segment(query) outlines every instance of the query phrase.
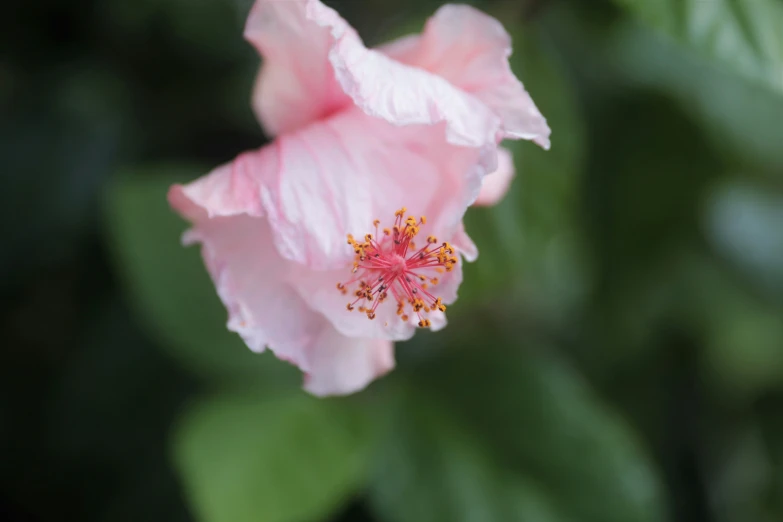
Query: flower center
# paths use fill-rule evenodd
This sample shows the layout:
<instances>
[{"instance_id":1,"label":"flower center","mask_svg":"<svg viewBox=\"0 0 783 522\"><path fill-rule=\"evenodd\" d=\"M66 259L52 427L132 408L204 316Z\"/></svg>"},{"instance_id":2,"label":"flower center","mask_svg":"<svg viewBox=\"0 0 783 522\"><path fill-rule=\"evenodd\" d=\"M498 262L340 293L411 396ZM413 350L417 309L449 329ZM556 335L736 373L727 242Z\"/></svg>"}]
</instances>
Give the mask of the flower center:
<instances>
[{"instance_id":1,"label":"flower center","mask_svg":"<svg viewBox=\"0 0 783 522\"><path fill-rule=\"evenodd\" d=\"M347 294L351 285L358 285L353 292L356 299L347 305L348 312L357 309L371 319L375 319L378 306L391 296L397 303L397 315L404 321L410 320L406 310L406 304L418 315L420 327L430 327L431 322L426 315L433 310L446 311L441 299L427 290L439 282L436 274L451 271L458 260L451 245L445 242L439 245L436 237L428 236L424 246L417 249L413 239L419 232L420 227L426 224L426 217L422 216L418 221L414 216L403 217L407 209L403 208L395 212L395 220L393 228L384 228L381 235L378 230L379 220L374 220L375 234L366 234L363 241L357 241L350 233L347 238L356 255L351 272L357 275L346 283L337 283L337 288L343 295Z\"/></svg>"}]
</instances>

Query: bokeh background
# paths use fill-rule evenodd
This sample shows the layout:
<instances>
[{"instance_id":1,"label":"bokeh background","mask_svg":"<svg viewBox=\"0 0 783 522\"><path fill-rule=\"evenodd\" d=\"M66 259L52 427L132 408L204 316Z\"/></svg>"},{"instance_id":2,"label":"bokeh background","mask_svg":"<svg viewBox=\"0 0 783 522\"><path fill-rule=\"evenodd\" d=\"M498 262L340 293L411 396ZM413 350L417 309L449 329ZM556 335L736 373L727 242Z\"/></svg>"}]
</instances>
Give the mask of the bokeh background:
<instances>
[{"instance_id":1,"label":"bokeh background","mask_svg":"<svg viewBox=\"0 0 783 522\"><path fill-rule=\"evenodd\" d=\"M320 522L770 522L783 520L783 2L779 0L482 0L473 4L501 19L515 40L514 68L551 124L553 148L547 153L528 143L513 144L518 174L511 192L499 207L468 210L467 227L482 253L467 269L459 301L450 310L450 327L397 345L398 370L353 397L320 400L301 393L299 372L268 354L253 355L224 326L226 318L195 249L178 246L185 224L166 207L165 194L171 182L190 180L266 140L248 105L258 57L240 35L251 0L41 0L6 4L0 17L0 345L0 519L13 521ZM440 3L432 0L331 0L370 45L418 29Z\"/></svg>"}]
</instances>

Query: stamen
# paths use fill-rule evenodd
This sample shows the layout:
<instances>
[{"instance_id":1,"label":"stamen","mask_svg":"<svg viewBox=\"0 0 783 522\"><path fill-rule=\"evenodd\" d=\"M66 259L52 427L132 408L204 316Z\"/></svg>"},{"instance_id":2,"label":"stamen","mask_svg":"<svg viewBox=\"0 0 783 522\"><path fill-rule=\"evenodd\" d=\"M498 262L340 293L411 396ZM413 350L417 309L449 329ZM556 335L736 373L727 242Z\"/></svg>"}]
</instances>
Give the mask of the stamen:
<instances>
[{"instance_id":1,"label":"stamen","mask_svg":"<svg viewBox=\"0 0 783 522\"><path fill-rule=\"evenodd\" d=\"M376 234L365 234L361 243L351 235L347 235L347 244L351 246L356 254L351 270L357 276L344 283L337 283L337 290L346 296L350 285L357 285L352 293L357 298L346 306L348 312L357 309L371 320L376 318L378 306L391 297L397 303L396 314L402 321L407 322L410 316L404 312L408 304L417 317L419 327L426 328L431 326L431 320L427 317L430 312L447 310L441 299L428 292L428 282L434 287L440 280L432 272L442 273L452 271L458 260L453 247L447 242L440 243L434 235L427 236L425 245L417 250L413 239L427 222L426 216L421 216L418 220L412 215L405 217L407 209L403 207L395 212L395 219L391 228L383 228L379 230L380 220L374 220L372 224Z\"/></svg>"}]
</instances>

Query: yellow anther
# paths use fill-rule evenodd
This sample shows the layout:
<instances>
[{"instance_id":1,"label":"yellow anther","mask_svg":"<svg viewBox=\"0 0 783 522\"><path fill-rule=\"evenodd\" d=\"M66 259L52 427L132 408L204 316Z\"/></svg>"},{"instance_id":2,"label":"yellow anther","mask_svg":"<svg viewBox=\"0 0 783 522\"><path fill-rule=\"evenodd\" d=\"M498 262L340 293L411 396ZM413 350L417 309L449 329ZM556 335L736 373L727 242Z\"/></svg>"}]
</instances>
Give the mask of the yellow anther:
<instances>
[{"instance_id":1,"label":"yellow anther","mask_svg":"<svg viewBox=\"0 0 783 522\"><path fill-rule=\"evenodd\" d=\"M380 220L379 219L375 219L373 222L373 224L375 227L379 226L380 222Z\"/></svg>"},{"instance_id":2,"label":"yellow anther","mask_svg":"<svg viewBox=\"0 0 783 522\"><path fill-rule=\"evenodd\" d=\"M383 234L387 236L391 234L391 230L388 228L384 228L383 230Z\"/></svg>"},{"instance_id":3,"label":"yellow anther","mask_svg":"<svg viewBox=\"0 0 783 522\"><path fill-rule=\"evenodd\" d=\"M429 244L434 244L438 241L436 237L432 235L430 235L429 237L428 235L427 242Z\"/></svg>"},{"instance_id":4,"label":"yellow anther","mask_svg":"<svg viewBox=\"0 0 783 522\"><path fill-rule=\"evenodd\" d=\"M426 224L427 221L426 216L421 216L420 219L421 224Z\"/></svg>"},{"instance_id":5,"label":"yellow anther","mask_svg":"<svg viewBox=\"0 0 783 522\"><path fill-rule=\"evenodd\" d=\"M442 302L441 298L437 298L433 304L433 308L437 308L439 311L444 312L446 311L446 307Z\"/></svg>"},{"instance_id":6,"label":"yellow anther","mask_svg":"<svg viewBox=\"0 0 783 522\"><path fill-rule=\"evenodd\" d=\"M408 316L403 314L401 317L401 320L405 322L406 322L410 319L409 318Z\"/></svg>"},{"instance_id":7,"label":"yellow anther","mask_svg":"<svg viewBox=\"0 0 783 522\"><path fill-rule=\"evenodd\" d=\"M370 310L367 310L367 317L371 320L373 320L376 316L376 314Z\"/></svg>"},{"instance_id":8,"label":"yellow anther","mask_svg":"<svg viewBox=\"0 0 783 522\"><path fill-rule=\"evenodd\" d=\"M439 279L437 277L435 278L430 279L431 284L433 285L437 285L439 283Z\"/></svg>"},{"instance_id":9,"label":"yellow anther","mask_svg":"<svg viewBox=\"0 0 783 522\"><path fill-rule=\"evenodd\" d=\"M402 208L396 211L395 213L395 217L403 217L404 213L408 210L407 209L406 207L402 207Z\"/></svg>"},{"instance_id":10,"label":"yellow anther","mask_svg":"<svg viewBox=\"0 0 783 522\"><path fill-rule=\"evenodd\" d=\"M419 321L418 325L423 328L430 327L431 325L431 323L429 319L423 319Z\"/></svg>"},{"instance_id":11,"label":"yellow anther","mask_svg":"<svg viewBox=\"0 0 783 522\"><path fill-rule=\"evenodd\" d=\"M348 303L346 307L348 311L353 311L354 309L353 305L349 303Z\"/></svg>"},{"instance_id":12,"label":"yellow anther","mask_svg":"<svg viewBox=\"0 0 783 522\"><path fill-rule=\"evenodd\" d=\"M366 234L365 236L365 240L367 243L368 244L372 241L373 237L372 234Z\"/></svg>"},{"instance_id":13,"label":"yellow anther","mask_svg":"<svg viewBox=\"0 0 783 522\"><path fill-rule=\"evenodd\" d=\"M438 267L434 270L438 273L442 274L444 272L443 268L439 267Z\"/></svg>"}]
</instances>

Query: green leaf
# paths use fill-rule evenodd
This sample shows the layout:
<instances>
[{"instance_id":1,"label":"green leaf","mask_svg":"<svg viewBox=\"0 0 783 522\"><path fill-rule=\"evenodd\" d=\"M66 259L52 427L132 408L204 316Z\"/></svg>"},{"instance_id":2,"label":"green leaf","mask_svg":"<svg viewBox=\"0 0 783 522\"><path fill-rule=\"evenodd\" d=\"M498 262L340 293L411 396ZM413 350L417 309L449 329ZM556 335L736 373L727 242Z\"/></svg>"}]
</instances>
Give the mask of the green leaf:
<instances>
[{"instance_id":1,"label":"green leaf","mask_svg":"<svg viewBox=\"0 0 783 522\"><path fill-rule=\"evenodd\" d=\"M633 12L647 23L675 38L680 42L695 49L704 56L709 56L736 73L771 88L778 93L783 92L783 4L777 0L685 0L654 1L644 0L615 0L621 5Z\"/></svg>"},{"instance_id":2,"label":"green leaf","mask_svg":"<svg viewBox=\"0 0 783 522\"><path fill-rule=\"evenodd\" d=\"M676 288L682 308L681 317L690 321L693 329L701 334L704 347L699 353L703 367L701 381L710 388L710 394L717 397L723 405L748 405L762 397L764 393L780 388L783 377L783 307L766 299L758 292L747 287L738 276L708 257L702 255L683 260L679 277L683 282ZM747 219L736 213L734 219L739 222Z\"/></svg>"},{"instance_id":3,"label":"green leaf","mask_svg":"<svg viewBox=\"0 0 783 522\"><path fill-rule=\"evenodd\" d=\"M461 340L453 339L450 358L439 362L437 368L424 368L427 391L446 399L496 454L497 459L533 477L575 519L586 522L657 522L666 520L664 494L656 472L639 440L618 414L603 405L577 373L552 354L521 351L518 338L506 337L505 342L496 339L494 344L510 349L491 348L490 340L465 339L463 334Z\"/></svg>"},{"instance_id":4,"label":"green leaf","mask_svg":"<svg viewBox=\"0 0 783 522\"><path fill-rule=\"evenodd\" d=\"M704 462L706 485L711 501L713 520L720 522L742 522L750 520L761 522L772 522L781 519L775 508L769 500L776 498L774 459L772 453L765 443L762 429L757 420L744 412L737 418L731 418L731 412L721 411L723 421L729 416L732 420L727 423L714 423L715 427L700 452Z\"/></svg>"},{"instance_id":5,"label":"green leaf","mask_svg":"<svg viewBox=\"0 0 783 522\"><path fill-rule=\"evenodd\" d=\"M116 263L137 316L164 348L190 370L205 377L235 380L244 379L290 382L297 373L290 365L279 362L268 353L257 355L250 351L237 335L226 329L227 312L219 300L202 261L197 247L182 247L180 237L188 225L169 208L166 198L168 187L173 183L192 179L206 171L201 167L160 165L145 169L132 169L115 178L108 190L106 201L106 223Z\"/></svg>"},{"instance_id":6,"label":"green leaf","mask_svg":"<svg viewBox=\"0 0 783 522\"><path fill-rule=\"evenodd\" d=\"M364 481L369 437L362 418L344 401L323 401L299 393L282 397L243 395L224 395L198 404L186 413L174 437L174 459L194 511L201 522L304 522L321 520L341 505L360 488Z\"/></svg>"},{"instance_id":7,"label":"green leaf","mask_svg":"<svg viewBox=\"0 0 783 522\"><path fill-rule=\"evenodd\" d=\"M566 520L559 515L547 496L534 482L515 475L493 460L479 440L472 438L463 425L447 414L448 403L441 403L408 390L392 409L389 424L388 439L381 444L370 493L371 506L381 519L388 522L527 522L560 522Z\"/></svg>"},{"instance_id":8,"label":"green leaf","mask_svg":"<svg viewBox=\"0 0 783 522\"><path fill-rule=\"evenodd\" d=\"M783 211L783 192L776 192L770 187L757 186L749 183L739 183L735 182L718 187L714 191L705 217L709 237L717 251L744 271L748 278L756 282L761 290L765 291L769 294L776 293L783 298Z\"/></svg>"}]
</instances>

